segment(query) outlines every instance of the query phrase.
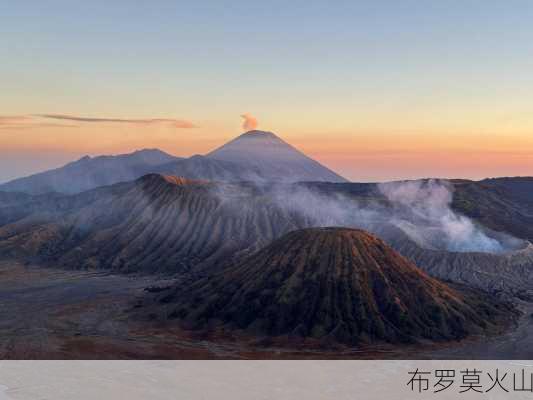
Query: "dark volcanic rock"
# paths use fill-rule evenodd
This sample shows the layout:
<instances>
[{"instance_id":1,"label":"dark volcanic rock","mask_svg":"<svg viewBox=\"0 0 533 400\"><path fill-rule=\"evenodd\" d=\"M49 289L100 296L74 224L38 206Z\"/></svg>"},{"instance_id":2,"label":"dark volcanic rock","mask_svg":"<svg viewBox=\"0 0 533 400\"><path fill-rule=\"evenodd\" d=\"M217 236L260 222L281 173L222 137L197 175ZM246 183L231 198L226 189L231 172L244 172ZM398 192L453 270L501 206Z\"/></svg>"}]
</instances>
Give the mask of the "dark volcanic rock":
<instances>
[{"instance_id":1,"label":"dark volcanic rock","mask_svg":"<svg viewBox=\"0 0 533 400\"><path fill-rule=\"evenodd\" d=\"M360 230L337 228L316 228L292 231L267 247L218 273L201 279L189 286L175 288L173 292L160 297L161 303L172 304L173 312L169 315L180 320L185 327L199 329L221 326L254 334L274 337L288 335L306 338L323 339L346 343L386 341L395 343L423 339L442 340L459 339L471 334L490 330L506 319L510 308L477 291L454 289L427 275L376 237Z\"/></svg>"}]
</instances>

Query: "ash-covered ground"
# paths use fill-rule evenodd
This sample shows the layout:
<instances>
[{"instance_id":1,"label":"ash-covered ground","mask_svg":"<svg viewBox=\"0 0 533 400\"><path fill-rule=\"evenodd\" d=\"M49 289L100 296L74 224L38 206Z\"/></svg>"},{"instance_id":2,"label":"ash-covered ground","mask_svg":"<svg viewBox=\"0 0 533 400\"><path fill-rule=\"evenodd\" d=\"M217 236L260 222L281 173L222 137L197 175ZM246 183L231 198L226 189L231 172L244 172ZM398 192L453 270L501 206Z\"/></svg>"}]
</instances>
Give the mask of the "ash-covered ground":
<instances>
[{"instance_id":1,"label":"ash-covered ground","mask_svg":"<svg viewBox=\"0 0 533 400\"><path fill-rule=\"evenodd\" d=\"M371 347L351 348L341 348L326 351L313 347L298 346L293 348L279 345L256 346L251 338L239 338L222 336L206 338L165 326L160 321L156 324L137 318L135 312L137 303L145 294L144 288L152 286L164 287L172 282L154 278L114 275L100 272L70 271L24 265L14 262L1 262L0 270L0 359L210 359L214 358L233 359L310 359L314 358L349 359L419 359L423 358L522 359L533 358L533 304L524 302L520 304L523 314L517 326L500 336L470 338L461 343L449 343L444 346L422 345L403 346L399 349L385 344Z\"/></svg>"}]
</instances>

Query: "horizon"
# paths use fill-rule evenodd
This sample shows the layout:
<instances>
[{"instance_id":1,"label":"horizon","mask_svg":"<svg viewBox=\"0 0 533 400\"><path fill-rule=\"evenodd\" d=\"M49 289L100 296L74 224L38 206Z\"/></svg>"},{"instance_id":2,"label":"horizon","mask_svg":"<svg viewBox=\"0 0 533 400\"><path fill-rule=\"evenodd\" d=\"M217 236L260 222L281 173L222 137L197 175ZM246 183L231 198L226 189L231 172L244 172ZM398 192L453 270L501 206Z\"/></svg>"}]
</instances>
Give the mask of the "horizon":
<instances>
[{"instance_id":1,"label":"horizon","mask_svg":"<svg viewBox=\"0 0 533 400\"><path fill-rule=\"evenodd\" d=\"M533 124L531 68L533 64L533 3L515 0L503 4L497 1L423 4L384 1L328 4L303 2L258 4L240 2L230 9L214 0L185 5L163 0L156 5L127 3L128 17L124 18L124 3L96 1L86 4L26 2L1 6L0 21L0 79L4 95L0 99L0 182L58 167L87 155L124 154L143 148L157 148L173 155L185 157L210 152L238 135L241 115L249 115L260 130L272 131L304 153L353 182L379 182L430 177L480 180L488 177L533 176Z\"/></svg>"},{"instance_id":2,"label":"horizon","mask_svg":"<svg viewBox=\"0 0 533 400\"><path fill-rule=\"evenodd\" d=\"M138 148L126 153L118 153L100 154L92 155L86 154L74 159L68 161L60 165L43 170L39 170L29 174L15 177L5 180L0 180L0 184L2 184L19 179L66 166L69 164L74 163L86 158L93 159L101 157L111 157L131 155L132 154L145 151L158 151L177 158L188 158L196 156L206 156L211 152L217 150L233 140L252 132L257 132L269 134L272 134L280 140L285 141L274 132L269 131L265 131L255 128L241 133L218 146L202 154L198 153L187 156L170 153L158 148ZM475 181L480 181L488 179L507 178L526 178L532 176L526 175L518 175L514 176L489 176L477 179L446 177L423 176L411 178L402 178L386 180L365 180L355 181L348 178L349 183L388 183L406 181L411 181L435 179L450 180L459 179L463 179ZM336 173L339 171L331 170ZM285 142L292 146L291 143ZM296 150L300 151L297 147ZM341 174L341 176L346 177Z\"/></svg>"}]
</instances>

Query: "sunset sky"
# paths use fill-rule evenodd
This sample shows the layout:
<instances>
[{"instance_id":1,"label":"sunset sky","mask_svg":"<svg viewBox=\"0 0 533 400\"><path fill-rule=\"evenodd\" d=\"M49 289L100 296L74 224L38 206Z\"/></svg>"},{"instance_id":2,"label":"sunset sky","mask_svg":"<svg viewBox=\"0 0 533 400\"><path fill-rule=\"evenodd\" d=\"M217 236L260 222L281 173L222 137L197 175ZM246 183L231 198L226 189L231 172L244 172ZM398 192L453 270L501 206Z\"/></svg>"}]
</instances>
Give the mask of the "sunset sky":
<instances>
[{"instance_id":1,"label":"sunset sky","mask_svg":"<svg viewBox=\"0 0 533 400\"><path fill-rule=\"evenodd\" d=\"M115 154L142 148L157 148L181 156L206 153L242 132L240 114L249 113L259 120L259 129L272 131L309 155L354 181L375 181L424 177L463 177L476 179L494 176L533 175L533 2L529 1L268 1L264 2L178 1L26 1L0 2L0 181L61 165L84 155Z\"/></svg>"}]
</instances>

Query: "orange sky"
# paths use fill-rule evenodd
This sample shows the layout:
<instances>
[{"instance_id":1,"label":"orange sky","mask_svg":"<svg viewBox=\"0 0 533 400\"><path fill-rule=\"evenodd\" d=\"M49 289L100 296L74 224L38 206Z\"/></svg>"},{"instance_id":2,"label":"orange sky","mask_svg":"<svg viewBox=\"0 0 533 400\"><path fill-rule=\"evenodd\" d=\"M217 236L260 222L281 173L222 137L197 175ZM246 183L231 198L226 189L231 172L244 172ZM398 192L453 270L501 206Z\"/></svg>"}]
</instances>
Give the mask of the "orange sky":
<instances>
[{"instance_id":1,"label":"orange sky","mask_svg":"<svg viewBox=\"0 0 533 400\"><path fill-rule=\"evenodd\" d=\"M533 3L525 1L441 2L330 2L241 2L231 9L223 2L127 2L89 1L70 7L48 2L12 2L3 9L0 40L0 181L60 165L79 156L127 152L153 146L181 156L207 152L242 132L240 115L248 113L258 118L260 129L271 131L351 179L359 181L415 178L424 176L478 178L489 176L533 175ZM26 117L36 114L71 115L77 119Z\"/></svg>"},{"instance_id":2,"label":"orange sky","mask_svg":"<svg viewBox=\"0 0 533 400\"><path fill-rule=\"evenodd\" d=\"M377 130L373 127L355 126L351 130L346 126L324 126L320 130L320 124L310 124L308 119L299 128L292 120L289 125L281 119L279 125L285 127L278 130L273 123L263 123L259 120L259 128L271 130L307 154L354 181L377 181L426 177L463 177L477 179L494 176L533 175L533 137L512 124L500 124L499 133L483 132L463 134L449 127L450 133L429 130L403 129ZM0 118L0 154L18 154L19 164L11 164L13 171L4 169L4 179L60 165L65 162L83 155L116 154L128 152L143 148L159 148L177 156L187 156L206 153L241 133L240 121L237 114L233 120L223 124L216 121L191 121L190 127L176 127L176 123L165 121L152 123L92 121L64 120L36 117L21 118L16 116ZM32 160L25 168L24 160Z\"/></svg>"}]
</instances>

